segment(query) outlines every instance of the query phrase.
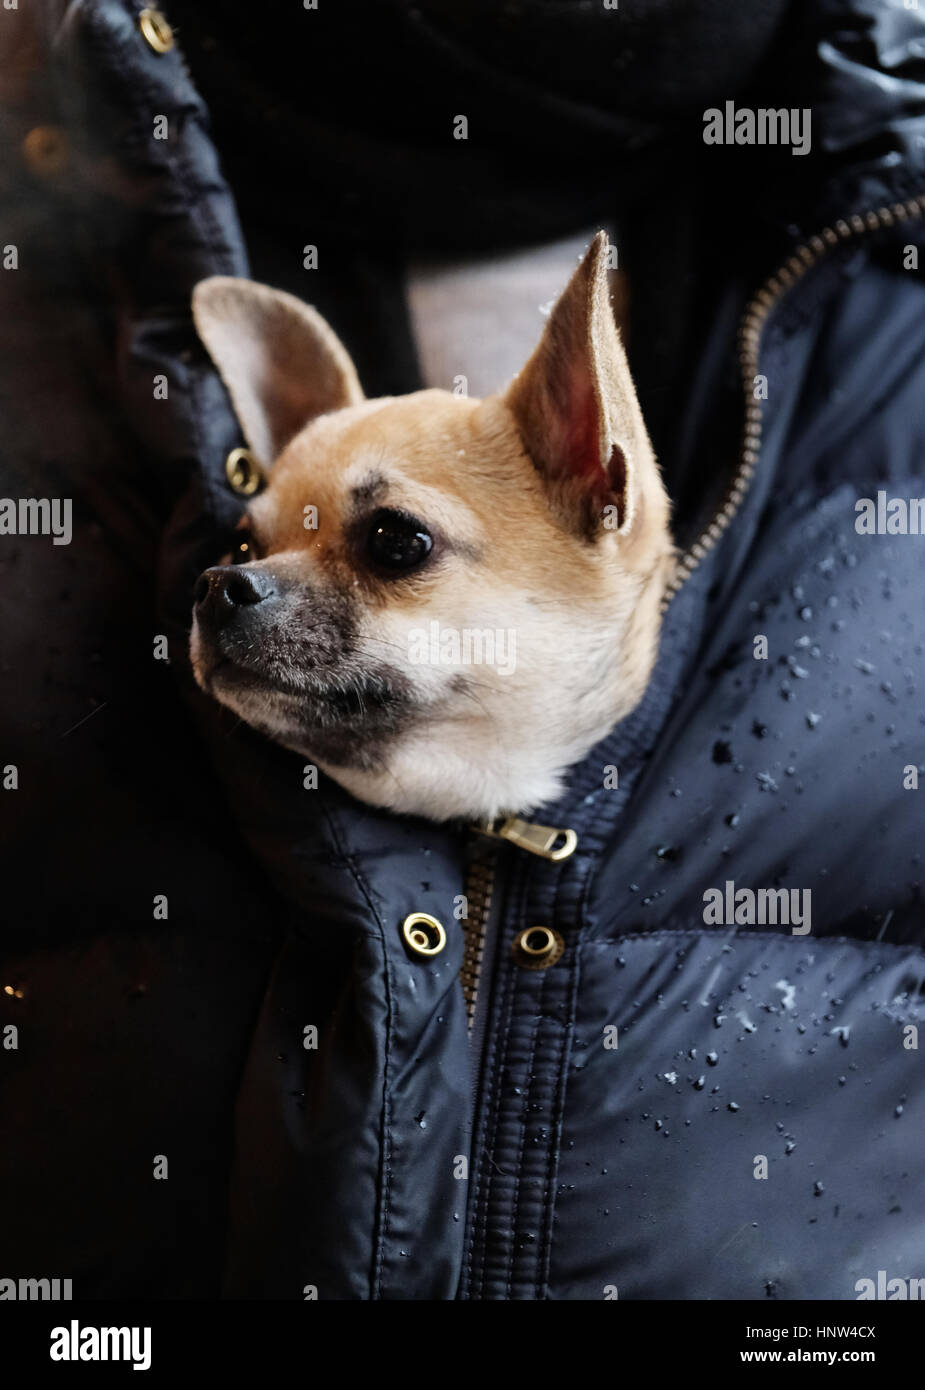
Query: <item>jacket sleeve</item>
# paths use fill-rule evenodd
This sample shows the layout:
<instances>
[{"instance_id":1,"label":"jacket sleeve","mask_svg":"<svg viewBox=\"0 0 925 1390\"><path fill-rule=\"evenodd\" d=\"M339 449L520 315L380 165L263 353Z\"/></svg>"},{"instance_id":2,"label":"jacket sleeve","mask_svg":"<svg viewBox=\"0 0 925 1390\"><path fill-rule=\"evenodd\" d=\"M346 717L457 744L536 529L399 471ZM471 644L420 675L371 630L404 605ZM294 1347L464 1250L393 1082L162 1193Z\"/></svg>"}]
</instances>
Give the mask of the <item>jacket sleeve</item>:
<instances>
[{"instance_id":1,"label":"jacket sleeve","mask_svg":"<svg viewBox=\"0 0 925 1390\"><path fill-rule=\"evenodd\" d=\"M46 534L0 534L4 764L16 767L17 788L4 792L4 910L0 941L0 1029L18 1028L18 1047L3 1053L0 1110L16 1117L17 1143L0 1145L0 1220L8 1269L25 1276L37 1269L73 1276L75 1297L148 1293L156 1297L217 1293L226 1195L227 1147L241 1069L285 915L228 817L216 812L222 797L172 681L183 648L170 639L168 661L154 658L154 642L168 631L153 609L159 550L179 595L184 571L240 502L221 488L223 449L238 441L235 421L211 369L197 353L189 312L190 287L204 274L246 270L236 216L207 137L205 113L175 49L158 54L145 40L129 0L30 1L0 17L0 491L5 498L50 499L72 508L72 533L59 545ZM172 563L161 552L165 522L194 480L211 476ZM152 1183L153 1154L170 1156L170 1183Z\"/></svg>"}]
</instances>

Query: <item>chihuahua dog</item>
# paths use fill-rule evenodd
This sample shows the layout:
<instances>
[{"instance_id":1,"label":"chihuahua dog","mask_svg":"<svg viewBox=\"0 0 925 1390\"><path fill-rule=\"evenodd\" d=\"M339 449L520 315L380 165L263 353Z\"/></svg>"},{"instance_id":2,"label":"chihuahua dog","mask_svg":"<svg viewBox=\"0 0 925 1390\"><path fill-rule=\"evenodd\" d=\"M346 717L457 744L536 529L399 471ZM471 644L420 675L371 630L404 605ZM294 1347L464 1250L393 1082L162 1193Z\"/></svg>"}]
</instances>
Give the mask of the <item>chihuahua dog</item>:
<instances>
[{"instance_id":1,"label":"chihuahua dog","mask_svg":"<svg viewBox=\"0 0 925 1390\"><path fill-rule=\"evenodd\" d=\"M563 774L640 701L654 664L662 599L674 566L668 504L610 307L606 235L599 233L553 309L536 350L504 393L478 400L431 388L402 397L365 400L348 352L316 311L289 295L239 278L213 277L195 286L194 323L230 394L247 444L269 480L247 507L233 561L207 570L197 584L191 640L192 669L200 686L254 728L307 758L365 803L436 820L480 820L532 811L557 795Z\"/></svg>"}]
</instances>

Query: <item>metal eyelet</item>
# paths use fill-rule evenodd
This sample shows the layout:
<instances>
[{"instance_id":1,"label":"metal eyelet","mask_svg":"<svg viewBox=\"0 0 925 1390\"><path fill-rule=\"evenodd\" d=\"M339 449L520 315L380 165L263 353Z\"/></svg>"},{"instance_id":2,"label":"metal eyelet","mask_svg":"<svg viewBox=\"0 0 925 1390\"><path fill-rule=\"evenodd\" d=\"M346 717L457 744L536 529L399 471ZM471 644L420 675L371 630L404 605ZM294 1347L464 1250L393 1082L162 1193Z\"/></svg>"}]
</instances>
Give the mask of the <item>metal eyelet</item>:
<instances>
[{"instance_id":1,"label":"metal eyelet","mask_svg":"<svg viewBox=\"0 0 925 1390\"><path fill-rule=\"evenodd\" d=\"M152 50L159 54L167 54L174 46L174 37L172 29L164 15L158 10L154 8L144 8L138 16L139 27L144 38Z\"/></svg>"},{"instance_id":2,"label":"metal eyelet","mask_svg":"<svg viewBox=\"0 0 925 1390\"><path fill-rule=\"evenodd\" d=\"M526 969L544 970L555 964L563 954L565 945L564 938L554 929L544 926L533 926L523 930L515 937L512 947L512 954L517 964Z\"/></svg>"},{"instance_id":3,"label":"metal eyelet","mask_svg":"<svg viewBox=\"0 0 925 1390\"><path fill-rule=\"evenodd\" d=\"M229 453L225 461L225 471L226 477L233 491L242 496L250 496L257 492L264 480L260 466L253 454L247 448L236 448Z\"/></svg>"},{"instance_id":4,"label":"metal eyelet","mask_svg":"<svg viewBox=\"0 0 925 1390\"><path fill-rule=\"evenodd\" d=\"M22 142L21 151L26 164L33 173L43 178L52 178L64 172L70 161L70 143L67 133L61 127L52 125L36 126L29 131Z\"/></svg>"},{"instance_id":5,"label":"metal eyelet","mask_svg":"<svg viewBox=\"0 0 925 1390\"><path fill-rule=\"evenodd\" d=\"M439 921L429 914L417 912L408 915L402 925L402 935L410 950L417 956L424 958L436 956L444 950L447 939L445 929Z\"/></svg>"}]
</instances>

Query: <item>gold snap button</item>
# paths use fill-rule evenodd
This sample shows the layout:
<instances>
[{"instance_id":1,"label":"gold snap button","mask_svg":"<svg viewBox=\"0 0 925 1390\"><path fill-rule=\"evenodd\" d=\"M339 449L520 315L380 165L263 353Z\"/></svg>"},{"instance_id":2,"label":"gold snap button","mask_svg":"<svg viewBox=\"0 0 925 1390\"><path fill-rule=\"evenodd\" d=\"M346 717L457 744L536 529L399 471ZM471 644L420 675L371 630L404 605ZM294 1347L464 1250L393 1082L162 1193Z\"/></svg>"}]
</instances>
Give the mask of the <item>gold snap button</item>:
<instances>
[{"instance_id":1,"label":"gold snap button","mask_svg":"<svg viewBox=\"0 0 925 1390\"><path fill-rule=\"evenodd\" d=\"M402 935L407 945L414 954L421 957L432 957L442 952L446 944L446 933L442 925L436 918L424 913L412 913L407 916L402 925Z\"/></svg>"},{"instance_id":2,"label":"gold snap button","mask_svg":"<svg viewBox=\"0 0 925 1390\"><path fill-rule=\"evenodd\" d=\"M158 54L166 54L174 47L174 37L172 29L165 17L159 10L152 8L145 8L140 13L138 19L140 30L148 45Z\"/></svg>"},{"instance_id":3,"label":"gold snap button","mask_svg":"<svg viewBox=\"0 0 925 1390\"><path fill-rule=\"evenodd\" d=\"M225 471L228 482L235 492L243 496L251 496L259 489L263 480L262 470L252 453L247 448L236 448L229 453L225 461Z\"/></svg>"},{"instance_id":4,"label":"gold snap button","mask_svg":"<svg viewBox=\"0 0 925 1390\"><path fill-rule=\"evenodd\" d=\"M68 164L70 155L70 143L66 132L58 126L48 125L33 128L25 137L22 143L22 153L27 166L35 173L44 177L52 177L62 173Z\"/></svg>"},{"instance_id":5,"label":"gold snap button","mask_svg":"<svg viewBox=\"0 0 925 1390\"><path fill-rule=\"evenodd\" d=\"M527 969L540 970L549 968L558 961L564 950L564 939L557 931L545 926L534 926L525 929L518 934L513 942L512 953L518 964Z\"/></svg>"}]
</instances>

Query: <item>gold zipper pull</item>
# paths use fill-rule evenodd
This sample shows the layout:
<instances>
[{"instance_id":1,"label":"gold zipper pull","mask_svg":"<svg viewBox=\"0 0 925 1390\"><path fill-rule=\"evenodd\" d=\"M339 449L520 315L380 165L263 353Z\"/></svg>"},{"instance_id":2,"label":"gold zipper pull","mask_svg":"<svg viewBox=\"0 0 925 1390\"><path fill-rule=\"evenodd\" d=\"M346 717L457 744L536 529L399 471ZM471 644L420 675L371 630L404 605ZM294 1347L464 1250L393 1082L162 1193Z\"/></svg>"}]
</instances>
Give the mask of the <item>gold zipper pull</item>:
<instances>
[{"instance_id":1,"label":"gold zipper pull","mask_svg":"<svg viewBox=\"0 0 925 1390\"><path fill-rule=\"evenodd\" d=\"M477 823L474 828L480 833L495 838L506 840L531 853L549 860L558 861L566 859L574 852L578 842L576 832L569 828L557 828L535 824L517 817L499 817L494 820Z\"/></svg>"}]
</instances>

